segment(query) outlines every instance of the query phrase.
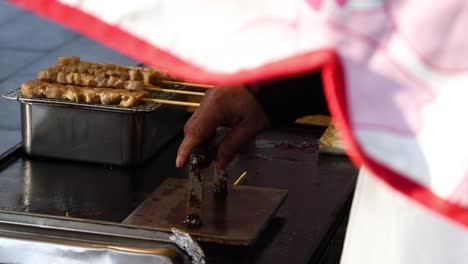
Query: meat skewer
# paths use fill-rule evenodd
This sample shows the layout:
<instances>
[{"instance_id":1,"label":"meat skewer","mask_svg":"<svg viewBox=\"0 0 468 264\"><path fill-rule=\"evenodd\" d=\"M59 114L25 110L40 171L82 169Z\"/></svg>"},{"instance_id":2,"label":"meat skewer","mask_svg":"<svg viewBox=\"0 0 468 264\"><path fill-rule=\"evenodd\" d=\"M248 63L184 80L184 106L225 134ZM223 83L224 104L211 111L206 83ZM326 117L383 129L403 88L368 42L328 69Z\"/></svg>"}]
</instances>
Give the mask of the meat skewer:
<instances>
[{"instance_id":1,"label":"meat skewer","mask_svg":"<svg viewBox=\"0 0 468 264\"><path fill-rule=\"evenodd\" d=\"M112 105L118 104L123 107L130 108L142 102L146 102L194 107L198 107L199 103L186 102L161 99L145 98L143 97L149 94L147 91L131 91L123 89L109 89L105 88L83 87L54 83L50 83L42 81L29 81L22 84L21 89L22 94L27 97L39 98L60 99L66 100L77 103L83 102L90 103L101 103L105 105Z\"/></svg>"},{"instance_id":2,"label":"meat skewer","mask_svg":"<svg viewBox=\"0 0 468 264\"><path fill-rule=\"evenodd\" d=\"M132 67L110 64L103 64L92 62L81 61L79 57L58 57L58 64L49 68L48 70L57 71L63 71L66 73L87 73L95 75L105 74L109 76L116 76L121 78L124 80L129 80L142 81L146 84L153 83L158 80L176 80L175 78L163 72L143 67Z\"/></svg>"},{"instance_id":3,"label":"meat skewer","mask_svg":"<svg viewBox=\"0 0 468 264\"><path fill-rule=\"evenodd\" d=\"M148 68L144 68L140 67L136 68L110 64L102 64L91 62L81 61L79 57L58 57L58 64L38 73L37 80L72 85L90 87L113 88L133 90L151 90L174 93L194 95L200 96L205 94L203 92L183 91L171 89L164 89L159 87L155 87L154 84L162 83L197 87L208 88L214 87L210 85L176 81L178 80L165 73Z\"/></svg>"},{"instance_id":4,"label":"meat skewer","mask_svg":"<svg viewBox=\"0 0 468 264\"><path fill-rule=\"evenodd\" d=\"M54 99L62 99L77 103L83 102L90 103L101 103L105 105L118 104L123 107L132 107L139 103L144 96L149 93L146 91L130 91L123 89L109 89L103 88L81 87L70 85L65 85L40 81L30 81L22 84L21 89L22 94L27 97L45 98Z\"/></svg>"},{"instance_id":5,"label":"meat skewer","mask_svg":"<svg viewBox=\"0 0 468 264\"><path fill-rule=\"evenodd\" d=\"M62 84L67 84L72 85L89 87L110 88L125 89L132 90L141 91L145 89L145 85L143 81L131 80L125 80L121 78L112 76L99 75L95 75L83 73L67 73L63 71L60 71L56 73L48 70L44 71L40 71L38 75L37 80L42 81L54 82Z\"/></svg>"},{"instance_id":6,"label":"meat skewer","mask_svg":"<svg viewBox=\"0 0 468 264\"><path fill-rule=\"evenodd\" d=\"M81 86L87 86L107 88L115 88L133 90L144 90L146 85L150 85L156 83L162 79L173 80L173 78L167 74L146 68L135 68L110 64L101 64L90 62L80 61L80 57L59 57L57 65L49 67L47 70L40 71L36 80Z\"/></svg>"}]
</instances>

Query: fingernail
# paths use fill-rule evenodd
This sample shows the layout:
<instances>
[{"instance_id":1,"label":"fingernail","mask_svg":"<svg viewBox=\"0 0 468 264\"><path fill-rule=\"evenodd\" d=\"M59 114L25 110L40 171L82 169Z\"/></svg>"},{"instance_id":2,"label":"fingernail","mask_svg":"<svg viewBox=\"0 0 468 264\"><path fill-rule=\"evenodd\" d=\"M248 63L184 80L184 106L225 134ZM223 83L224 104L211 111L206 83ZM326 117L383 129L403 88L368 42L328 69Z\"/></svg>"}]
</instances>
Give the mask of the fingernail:
<instances>
[{"instance_id":1,"label":"fingernail","mask_svg":"<svg viewBox=\"0 0 468 264\"><path fill-rule=\"evenodd\" d=\"M182 165L182 161L180 156L177 156L176 161L176 168L180 168Z\"/></svg>"}]
</instances>

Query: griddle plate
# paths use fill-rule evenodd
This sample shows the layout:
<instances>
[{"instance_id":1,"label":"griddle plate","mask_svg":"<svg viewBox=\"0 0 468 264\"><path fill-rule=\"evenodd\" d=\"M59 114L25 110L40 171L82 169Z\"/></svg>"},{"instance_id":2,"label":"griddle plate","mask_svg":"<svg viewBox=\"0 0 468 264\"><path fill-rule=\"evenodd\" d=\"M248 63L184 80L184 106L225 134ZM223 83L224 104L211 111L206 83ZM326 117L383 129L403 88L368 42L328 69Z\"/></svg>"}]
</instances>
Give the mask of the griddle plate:
<instances>
[{"instance_id":1,"label":"griddle plate","mask_svg":"<svg viewBox=\"0 0 468 264\"><path fill-rule=\"evenodd\" d=\"M136 209L123 223L127 224L169 230L174 227L191 234L194 239L201 241L206 241L225 244L242 245L248 245L252 244L287 197L287 190L254 187L250 186L230 186L226 201L215 200L209 189L210 184L205 184L205 193L203 201L203 225L198 227L189 227L183 223L186 217L187 179L168 178L165 182Z\"/></svg>"}]
</instances>

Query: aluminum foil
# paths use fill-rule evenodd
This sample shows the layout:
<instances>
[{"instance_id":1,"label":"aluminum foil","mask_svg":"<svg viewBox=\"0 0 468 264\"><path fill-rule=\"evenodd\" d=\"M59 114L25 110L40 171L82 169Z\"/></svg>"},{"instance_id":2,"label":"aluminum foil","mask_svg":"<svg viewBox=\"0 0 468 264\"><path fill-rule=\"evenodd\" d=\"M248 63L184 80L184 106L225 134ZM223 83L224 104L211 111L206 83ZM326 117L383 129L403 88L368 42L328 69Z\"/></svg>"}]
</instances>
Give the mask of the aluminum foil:
<instances>
[{"instance_id":1,"label":"aluminum foil","mask_svg":"<svg viewBox=\"0 0 468 264\"><path fill-rule=\"evenodd\" d=\"M172 228L173 235L169 239L174 242L188 254L192 259L192 263L195 264L205 264L205 257L204 253L201 248L196 241L194 241L192 237L187 233L182 231L175 228Z\"/></svg>"},{"instance_id":2,"label":"aluminum foil","mask_svg":"<svg viewBox=\"0 0 468 264\"><path fill-rule=\"evenodd\" d=\"M127 249L116 247L116 248L100 246L96 245L92 246L87 246L59 245L59 244L9 238L2 237L0 240L0 263L68 263L66 264L93 263L126 264L130 263L137 264L146 264L150 263L161 264L167 264L176 263L169 257L159 253L165 252L132 252Z\"/></svg>"}]
</instances>

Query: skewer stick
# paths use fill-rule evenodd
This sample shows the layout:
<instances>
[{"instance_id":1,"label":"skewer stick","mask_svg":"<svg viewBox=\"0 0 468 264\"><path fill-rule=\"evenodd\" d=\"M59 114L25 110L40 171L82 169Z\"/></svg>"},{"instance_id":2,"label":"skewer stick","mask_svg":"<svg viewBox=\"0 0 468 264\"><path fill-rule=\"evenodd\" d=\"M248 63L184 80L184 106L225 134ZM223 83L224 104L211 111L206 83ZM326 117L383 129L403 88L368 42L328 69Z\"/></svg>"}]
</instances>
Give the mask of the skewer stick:
<instances>
[{"instance_id":1,"label":"skewer stick","mask_svg":"<svg viewBox=\"0 0 468 264\"><path fill-rule=\"evenodd\" d=\"M184 106L197 107L201 104L197 103L180 101L168 100L163 99L147 98L142 98L141 100L145 102L149 102L162 104L166 104Z\"/></svg>"},{"instance_id":2,"label":"skewer stick","mask_svg":"<svg viewBox=\"0 0 468 264\"><path fill-rule=\"evenodd\" d=\"M200 96L204 96L204 93L202 92L187 91L181 90L167 89L154 86L146 86L145 88L146 90L163 92L179 94L193 95Z\"/></svg>"},{"instance_id":3,"label":"skewer stick","mask_svg":"<svg viewBox=\"0 0 468 264\"><path fill-rule=\"evenodd\" d=\"M204 88L212 88L215 86L213 85L204 84L200 84L185 82L174 81L164 80L159 81L162 83L170 84L174 84L188 86Z\"/></svg>"},{"instance_id":4,"label":"skewer stick","mask_svg":"<svg viewBox=\"0 0 468 264\"><path fill-rule=\"evenodd\" d=\"M243 172L241 176L235 181L233 185L240 185L244 184L247 178L247 171L246 171L244 172Z\"/></svg>"}]
</instances>

